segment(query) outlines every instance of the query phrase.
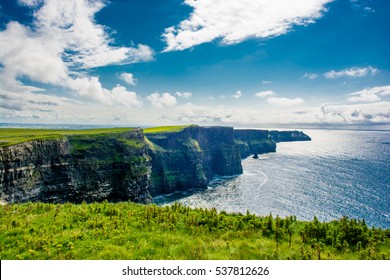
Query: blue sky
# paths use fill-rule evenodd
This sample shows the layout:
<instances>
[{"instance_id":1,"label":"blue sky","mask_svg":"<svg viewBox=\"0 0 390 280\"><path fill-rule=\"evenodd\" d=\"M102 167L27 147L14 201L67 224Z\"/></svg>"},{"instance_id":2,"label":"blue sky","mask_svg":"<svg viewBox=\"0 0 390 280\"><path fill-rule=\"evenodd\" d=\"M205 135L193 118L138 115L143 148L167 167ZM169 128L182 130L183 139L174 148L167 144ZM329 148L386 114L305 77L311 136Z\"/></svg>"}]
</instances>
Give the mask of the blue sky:
<instances>
[{"instance_id":1,"label":"blue sky","mask_svg":"<svg viewBox=\"0 0 390 280\"><path fill-rule=\"evenodd\" d=\"M142 126L193 123L204 125L228 125L250 127L342 127L390 129L390 33L389 24L390 2L386 0L204 0L168 0L164 1L142 0L83 1L28 0L10 1L0 0L0 117L2 122L39 123L64 123Z\"/></svg>"}]
</instances>

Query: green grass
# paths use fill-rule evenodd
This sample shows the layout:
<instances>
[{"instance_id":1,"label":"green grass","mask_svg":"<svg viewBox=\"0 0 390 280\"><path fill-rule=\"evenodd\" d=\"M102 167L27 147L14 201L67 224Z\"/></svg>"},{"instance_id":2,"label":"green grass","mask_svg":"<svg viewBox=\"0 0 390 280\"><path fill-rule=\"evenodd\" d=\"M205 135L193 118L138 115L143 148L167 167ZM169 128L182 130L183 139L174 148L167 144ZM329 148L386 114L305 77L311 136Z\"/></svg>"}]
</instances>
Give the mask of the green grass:
<instances>
[{"instance_id":1,"label":"green grass","mask_svg":"<svg viewBox=\"0 0 390 280\"><path fill-rule=\"evenodd\" d=\"M178 132L179 132L186 128L192 126L196 126L194 125L184 125L182 126L165 126L146 128L144 129L144 133L147 134L163 133Z\"/></svg>"},{"instance_id":2,"label":"green grass","mask_svg":"<svg viewBox=\"0 0 390 280\"><path fill-rule=\"evenodd\" d=\"M390 259L390 230L372 229L368 228L363 221L343 218L338 221L322 223L315 219L311 222L301 222L292 217L282 218L269 216L261 218L251 214L233 214L219 213L215 210L193 209L176 204L169 207L147 206L124 202L115 204L105 202L86 204L58 204L32 203L0 206L0 259L176 259L350 259Z\"/></svg>"},{"instance_id":3,"label":"green grass","mask_svg":"<svg viewBox=\"0 0 390 280\"><path fill-rule=\"evenodd\" d=\"M121 141L128 146L132 147L136 149L140 149L144 147L145 146L145 142L140 139L133 139L119 138L120 142Z\"/></svg>"},{"instance_id":4,"label":"green grass","mask_svg":"<svg viewBox=\"0 0 390 280\"><path fill-rule=\"evenodd\" d=\"M197 140L196 140L192 138L188 138L184 143L184 145L188 148L197 152L201 152L202 150Z\"/></svg>"},{"instance_id":5,"label":"green grass","mask_svg":"<svg viewBox=\"0 0 390 280\"><path fill-rule=\"evenodd\" d=\"M14 128L0 128L0 147L4 147L13 145L34 140L52 140L61 139L67 136L74 135L100 135L112 133L121 133L135 129L133 128L101 128L97 129L75 130L67 130L45 129L36 129Z\"/></svg>"}]
</instances>

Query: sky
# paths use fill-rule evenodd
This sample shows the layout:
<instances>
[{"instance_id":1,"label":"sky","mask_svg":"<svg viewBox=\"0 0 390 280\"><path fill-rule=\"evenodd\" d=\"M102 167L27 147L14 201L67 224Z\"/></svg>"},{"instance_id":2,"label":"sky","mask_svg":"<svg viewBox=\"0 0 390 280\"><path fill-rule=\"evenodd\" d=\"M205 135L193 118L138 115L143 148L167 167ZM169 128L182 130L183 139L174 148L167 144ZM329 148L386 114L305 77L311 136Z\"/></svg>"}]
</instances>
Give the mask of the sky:
<instances>
[{"instance_id":1,"label":"sky","mask_svg":"<svg viewBox=\"0 0 390 280\"><path fill-rule=\"evenodd\" d=\"M113 126L139 126L184 124L221 125L240 127L343 128L390 129L390 5L388 0L146 0L66 0L0 0L0 123L79 124L91 124Z\"/></svg>"}]
</instances>

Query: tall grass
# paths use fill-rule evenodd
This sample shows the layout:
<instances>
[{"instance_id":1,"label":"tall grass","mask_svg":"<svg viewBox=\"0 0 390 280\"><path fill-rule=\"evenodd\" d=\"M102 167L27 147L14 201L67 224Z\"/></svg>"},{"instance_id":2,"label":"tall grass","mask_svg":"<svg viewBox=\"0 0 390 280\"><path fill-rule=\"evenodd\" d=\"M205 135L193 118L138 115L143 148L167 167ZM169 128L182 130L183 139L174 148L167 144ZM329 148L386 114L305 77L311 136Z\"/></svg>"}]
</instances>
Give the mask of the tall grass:
<instances>
[{"instance_id":1,"label":"tall grass","mask_svg":"<svg viewBox=\"0 0 390 280\"><path fill-rule=\"evenodd\" d=\"M0 206L0 259L7 259L390 259L390 231L366 227L364 222L346 218L337 221L322 223L315 219L311 222L297 221L293 216L282 219L278 217L258 217L249 213L244 215L219 213L214 209L192 209L177 204L165 207L139 205L130 202L114 203L103 202L87 204L59 204L33 203Z\"/></svg>"}]
</instances>

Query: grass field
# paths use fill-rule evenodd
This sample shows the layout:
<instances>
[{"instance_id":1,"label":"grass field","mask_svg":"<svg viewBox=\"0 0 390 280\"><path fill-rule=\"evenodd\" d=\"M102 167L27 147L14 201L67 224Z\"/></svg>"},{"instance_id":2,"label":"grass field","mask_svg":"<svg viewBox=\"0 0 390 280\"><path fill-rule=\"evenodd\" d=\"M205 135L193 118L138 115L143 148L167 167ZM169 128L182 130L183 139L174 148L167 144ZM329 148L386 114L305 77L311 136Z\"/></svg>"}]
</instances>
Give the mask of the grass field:
<instances>
[{"instance_id":1,"label":"grass field","mask_svg":"<svg viewBox=\"0 0 390 280\"><path fill-rule=\"evenodd\" d=\"M294 217L281 218L272 216L260 217L250 214L233 214L219 213L215 210L193 209L176 204L169 207L148 206L124 202L115 204L105 202L86 204L55 204L33 203L0 206L0 259L7 259L390 259L390 230L368 228L363 221L345 218L333 222L321 223L316 218L310 222L297 221Z\"/></svg>"},{"instance_id":2,"label":"grass field","mask_svg":"<svg viewBox=\"0 0 390 280\"><path fill-rule=\"evenodd\" d=\"M165 126L155 127L145 128L144 131L145 134L164 133L175 132L179 132L183 130L183 129L187 127L193 126L195 125L185 125L183 126Z\"/></svg>"},{"instance_id":3,"label":"grass field","mask_svg":"<svg viewBox=\"0 0 390 280\"><path fill-rule=\"evenodd\" d=\"M108 128L88 129L78 130L42 129L18 128L0 128L0 147L5 147L15 145L17 144L34 140L51 140L60 139L72 135L95 135L113 133L120 133L128 131L135 128ZM145 134L167 133L172 132L179 132L186 128L192 125L186 125L184 126L169 126L153 127L144 129Z\"/></svg>"},{"instance_id":4,"label":"grass field","mask_svg":"<svg viewBox=\"0 0 390 280\"><path fill-rule=\"evenodd\" d=\"M74 130L68 130L46 129L36 129L14 128L0 128L0 147L9 146L17 144L34 140L51 140L60 139L72 135L95 135L111 133L120 133L128 131L135 128L102 128L96 129Z\"/></svg>"}]
</instances>

